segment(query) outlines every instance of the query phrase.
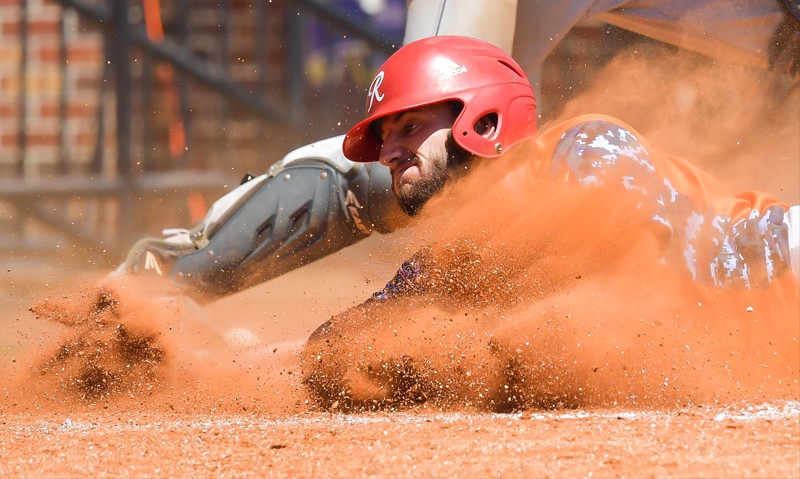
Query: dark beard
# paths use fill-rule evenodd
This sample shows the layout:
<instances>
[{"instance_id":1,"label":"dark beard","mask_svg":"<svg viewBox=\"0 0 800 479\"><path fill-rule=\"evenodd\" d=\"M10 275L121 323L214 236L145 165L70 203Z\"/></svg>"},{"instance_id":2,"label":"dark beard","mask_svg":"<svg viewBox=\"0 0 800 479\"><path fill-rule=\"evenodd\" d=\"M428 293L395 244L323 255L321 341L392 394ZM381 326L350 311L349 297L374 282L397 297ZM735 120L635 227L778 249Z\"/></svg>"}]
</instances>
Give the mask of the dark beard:
<instances>
[{"instance_id":1,"label":"dark beard","mask_svg":"<svg viewBox=\"0 0 800 479\"><path fill-rule=\"evenodd\" d=\"M450 133L445 143L448 159L446 165L435 165L431 175L427 179L416 182L410 189L398 194L397 201L403 211L410 216L415 216L430 199L441 191L449 179L462 176L467 170L467 164L475 157L459 146L453 139Z\"/></svg>"}]
</instances>

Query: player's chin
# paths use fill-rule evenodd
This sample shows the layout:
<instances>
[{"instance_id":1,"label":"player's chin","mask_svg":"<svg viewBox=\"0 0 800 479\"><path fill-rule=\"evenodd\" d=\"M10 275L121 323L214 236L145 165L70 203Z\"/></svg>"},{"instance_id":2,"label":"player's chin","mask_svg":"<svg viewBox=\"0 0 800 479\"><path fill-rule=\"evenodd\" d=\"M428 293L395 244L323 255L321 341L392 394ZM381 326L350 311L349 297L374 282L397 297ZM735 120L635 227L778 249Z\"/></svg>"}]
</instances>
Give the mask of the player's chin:
<instances>
[{"instance_id":1,"label":"player's chin","mask_svg":"<svg viewBox=\"0 0 800 479\"><path fill-rule=\"evenodd\" d=\"M420 196L427 196L427 182L422 178L415 174L410 174L398 179L393 183L393 188L395 193L398 198L411 199L418 201Z\"/></svg>"},{"instance_id":2,"label":"player's chin","mask_svg":"<svg viewBox=\"0 0 800 479\"><path fill-rule=\"evenodd\" d=\"M419 185L413 184L403 185L396 195L397 201L403 211L410 216L415 216L422 208L425 205L432 195L426 188L419 188Z\"/></svg>"},{"instance_id":3,"label":"player's chin","mask_svg":"<svg viewBox=\"0 0 800 479\"><path fill-rule=\"evenodd\" d=\"M419 166L413 161L409 161L403 166L395 169L392 173L393 188L396 194L400 192L404 189L413 188L415 184L421 180L422 176Z\"/></svg>"}]
</instances>

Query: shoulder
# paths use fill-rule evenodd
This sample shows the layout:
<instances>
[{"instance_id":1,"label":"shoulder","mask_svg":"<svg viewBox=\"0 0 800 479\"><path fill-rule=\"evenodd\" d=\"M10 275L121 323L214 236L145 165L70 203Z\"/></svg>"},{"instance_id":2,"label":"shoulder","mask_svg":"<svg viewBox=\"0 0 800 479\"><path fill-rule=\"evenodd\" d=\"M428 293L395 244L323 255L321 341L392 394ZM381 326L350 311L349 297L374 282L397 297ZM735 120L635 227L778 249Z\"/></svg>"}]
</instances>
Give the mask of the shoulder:
<instances>
[{"instance_id":1,"label":"shoulder","mask_svg":"<svg viewBox=\"0 0 800 479\"><path fill-rule=\"evenodd\" d=\"M567 171L582 183L594 183L600 178L609 174L631 174L635 171L652 170L650 149L640 134L626 123L611 116L596 114L578 116L555 124L544 130L541 136L542 148L546 149L551 160L551 174L559 176Z\"/></svg>"},{"instance_id":2,"label":"shoulder","mask_svg":"<svg viewBox=\"0 0 800 479\"><path fill-rule=\"evenodd\" d=\"M592 145L596 148L618 143L622 145L631 144L645 146L641 134L628 124L614 117L600 114L585 114L547 126L540 136L545 141L553 142L555 151L563 151L573 145Z\"/></svg>"}]
</instances>

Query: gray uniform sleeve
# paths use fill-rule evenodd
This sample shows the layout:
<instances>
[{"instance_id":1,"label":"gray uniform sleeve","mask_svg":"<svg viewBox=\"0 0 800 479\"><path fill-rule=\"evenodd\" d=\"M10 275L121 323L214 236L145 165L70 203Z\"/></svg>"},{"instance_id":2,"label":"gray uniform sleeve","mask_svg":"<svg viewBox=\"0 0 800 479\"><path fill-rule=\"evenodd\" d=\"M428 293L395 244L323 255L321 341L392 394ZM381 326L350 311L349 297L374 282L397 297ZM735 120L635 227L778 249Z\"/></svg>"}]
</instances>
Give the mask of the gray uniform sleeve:
<instances>
[{"instance_id":1,"label":"gray uniform sleeve","mask_svg":"<svg viewBox=\"0 0 800 479\"><path fill-rule=\"evenodd\" d=\"M547 57L574 26L587 19L599 20L663 42L701 53L755 66L766 67L768 63L768 48L770 40L784 17L777 0L574 0L570 1L552 0L519 0L516 33L514 43L514 55L530 76L538 72Z\"/></svg>"},{"instance_id":2,"label":"gray uniform sleeve","mask_svg":"<svg viewBox=\"0 0 800 479\"><path fill-rule=\"evenodd\" d=\"M264 175L251 179L215 203L205 220L190 230L184 230L165 239L145 238L132 248L120 272L131 274L154 274L168 278L186 294L201 302L217 299L269 280L356 243L374 231L385 233L403 226L410 219L401 210L390 190L391 178L388 168L378 163L353 163L343 157L341 151L342 137L335 137L302 147L291 153Z\"/></svg>"}]
</instances>

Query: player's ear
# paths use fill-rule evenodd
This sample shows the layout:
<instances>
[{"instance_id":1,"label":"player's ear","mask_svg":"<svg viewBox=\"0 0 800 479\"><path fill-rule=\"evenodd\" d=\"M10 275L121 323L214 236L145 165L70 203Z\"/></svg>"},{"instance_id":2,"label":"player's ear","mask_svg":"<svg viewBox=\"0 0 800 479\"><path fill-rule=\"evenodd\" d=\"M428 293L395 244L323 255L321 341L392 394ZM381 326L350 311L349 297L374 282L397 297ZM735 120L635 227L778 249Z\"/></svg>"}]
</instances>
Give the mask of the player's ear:
<instances>
[{"instance_id":1,"label":"player's ear","mask_svg":"<svg viewBox=\"0 0 800 479\"><path fill-rule=\"evenodd\" d=\"M490 113L480 118L473 126L475 132L487 139L493 138L497 130L497 126L498 116L496 113Z\"/></svg>"}]
</instances>

